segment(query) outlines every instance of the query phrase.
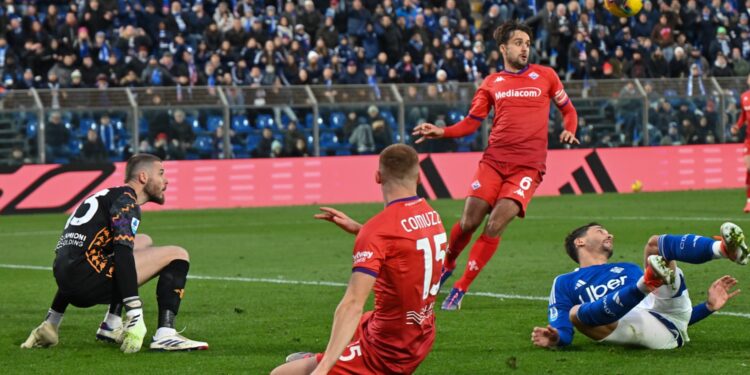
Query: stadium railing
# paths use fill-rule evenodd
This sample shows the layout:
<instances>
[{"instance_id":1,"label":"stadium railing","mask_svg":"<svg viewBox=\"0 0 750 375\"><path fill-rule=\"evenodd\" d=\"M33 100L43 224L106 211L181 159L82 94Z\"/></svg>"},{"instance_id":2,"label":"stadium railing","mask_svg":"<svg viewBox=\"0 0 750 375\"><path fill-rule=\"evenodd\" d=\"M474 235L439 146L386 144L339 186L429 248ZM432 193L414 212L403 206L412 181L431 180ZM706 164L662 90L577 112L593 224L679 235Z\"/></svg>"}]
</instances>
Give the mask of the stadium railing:
<instances>
[{"instance_id":1,"label":"stadium railing","mask_svg":"<svg viewBox=\"0 0 750 375\"><path fill-rule=\"evenodd\" d=\"M373 105L378 110L376 116L385 121L393 142L411 142L410 129L423 120L448 126L465 117L478 84L449 82L441 84L401 84L263 87L169 87L41 90L8 90L0 98L0 120L10 121L18 132L14 139L25 138L30 162L38 163L63 162L46 156L45 130L51 113L59 112L72 137L68 146L73 154L79 149L89 129L97 130L99 117L106 112L118 129L118 154L110 154L110 159L119 161L125 153L148 149L156 136L153 127L165 125L152 122L171 122L177 109L183 111L193 131L193 145L186 158L235 158L250 157L265 128L271 129L275 140L280 142L290 121L296 122L314 156L351 154L346 131L351 129L351 122L372 124L368 113ZM650 119L659 105L666 101L675 109L684 104L693 110L716 112L717 143L727 141L731 114L735 113L739 95L746 87L745 78L705 78L691 82L687 79L567 81L564 85L587 129L616 136L622 140L617 145L651 145L655 119ZM448 151L481 150L487 143L487 134L491 123L488 119L477 134L456 141ZM550 111L550 129L559 129L561 120L558 111Z\"/></svg>"}]
</instances>

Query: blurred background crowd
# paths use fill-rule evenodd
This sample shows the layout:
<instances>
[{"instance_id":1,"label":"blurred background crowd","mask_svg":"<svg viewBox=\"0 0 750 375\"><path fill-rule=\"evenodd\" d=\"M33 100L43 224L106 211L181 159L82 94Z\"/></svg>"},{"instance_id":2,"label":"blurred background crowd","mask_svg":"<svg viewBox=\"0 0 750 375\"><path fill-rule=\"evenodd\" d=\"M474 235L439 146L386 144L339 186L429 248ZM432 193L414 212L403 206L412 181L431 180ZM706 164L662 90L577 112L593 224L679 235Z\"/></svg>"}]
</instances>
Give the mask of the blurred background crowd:
<instances>
[{"instance_id":1,"label":"blurred background crowd","mask_svg":"<svg viewBox=\"0 0 750 375\"><path fill-rule=\"evenodd\" d=\"M628 81L610 96L618 98L638 97L643 89L648 97L649 145L714 143L723 138L717 127L721 115L734 122L738 108L733 101L719 114L710 78L746 76L750 73L750 0L647 0L638 16L618 19L603 9L601 1L467 0L215 0L153 1L131 0L53 1L7 1L0 9L0 92L28 89L50 90L161 87L272 87L296 85L361 85L378 90L381 84L423 84L414 97L451 90L450 83L475 83L504 67L491 33L504 21L518 18L531 26L535 34L531 62L552 66L564 81L582 80L585 87L604 80L637 79L644 83L641 88ZM51 160L98 159L120 160L128 154L130 136L125 113L72 113L63 109L46 114L46 141ZM210 112L164 109L139 119L139 131L144 133L142 148L174 159L228 156L220 142L224 129ZM245 132L231 127L234 157L309 156L313 121L307 112L288 109L269 111L234 111L232 123L250 125ZM372 153L399 139L393 110L376 106L321 113L323 154ZM644 133L638 124L643 113L626 100L611 103L583 104L579 135L585 147L643 146ZM407 128L422 120L449 125L466 113L466 107L425 109L417 105L407 109ZM481 136L462 140L448 140L423 150L432 152L482 150ZM13 146L14 160L21 160L34 153L34 131L23 128L28 144ZM665 89L657 81L670 78L682 78L679 88ZM551 147L557 147L554 135L556 123L554 113L550 120Z\"/></svg>"}]
</instances>

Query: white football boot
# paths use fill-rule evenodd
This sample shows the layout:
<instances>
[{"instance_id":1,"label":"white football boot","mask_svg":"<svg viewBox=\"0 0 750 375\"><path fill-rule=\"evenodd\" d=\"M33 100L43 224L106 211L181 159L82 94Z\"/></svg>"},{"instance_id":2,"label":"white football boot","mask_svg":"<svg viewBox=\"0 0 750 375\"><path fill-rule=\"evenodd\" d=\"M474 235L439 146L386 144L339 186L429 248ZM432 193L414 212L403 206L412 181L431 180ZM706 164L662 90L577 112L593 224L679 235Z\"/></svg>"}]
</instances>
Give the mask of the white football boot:
<instances>
[{"instance_id":1,"label":"white football boot","mask_svg":"<svg viewBox=\"0 0 750 375\"><path fill-rule=\"evenodd\" d=\"M729 259L741 265L746 265L750 257L750 252L745 242L745 237L742 229L734 223L726 222L720 228L722 244L722 250Z\"/></svg>"},{"instance_id":2,"label":"white football boot","mask_svg":"<svg viewBox=\"0 0 750 375\"><path fill-rule=\"evenodd\" d=\"M203 350L207 350L209 347L206 342L191 340L179 334L172 328L168 333L153 337L153 341L150 345L150 350L167 351L182 351ZM162 327L158 330L164 330Z\"/></svg>"},{"instance_id":3,"label":"white football boot","mask_svg":"<svg viewBox=\"0 0 750 375\"><path fill-rule=\"evenodd\" d=\"M96 339L100 341L108 342L109 343L122 344L124 336L124 330L122 326L115 328L110 328L106 322L102 322L98 329L96 333Z\"/></svg>"}]
</instances>

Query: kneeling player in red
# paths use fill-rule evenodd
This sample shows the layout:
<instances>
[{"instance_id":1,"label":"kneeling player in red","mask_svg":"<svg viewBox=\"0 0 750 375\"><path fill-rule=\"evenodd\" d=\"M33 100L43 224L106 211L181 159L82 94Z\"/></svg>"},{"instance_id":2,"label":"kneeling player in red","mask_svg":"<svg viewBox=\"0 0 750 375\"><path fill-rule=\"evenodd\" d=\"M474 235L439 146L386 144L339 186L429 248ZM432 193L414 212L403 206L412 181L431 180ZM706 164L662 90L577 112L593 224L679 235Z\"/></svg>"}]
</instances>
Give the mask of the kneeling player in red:
<instances>
[{"instance_id":1,"label":"kneeling player in red","mask_svg":"<svg viewBox=\"0 0 750 375\"><path fill-rule=\"evenodd\" d=\"M320 208L324 212L314 217L333 222L344 230L357 236L354 244L352 274L345 294L336 310L330 339L324 354L296 353L287 357L287 363L273 370L272 375L309 374L377 374L390 373L409 374L414 372L430 351L435 337L435 319L433 310L447 239L439 214L423 199L415 195L419 178L418 155L414 149L406 145L398 144L387 147L381 154L375 182L381 184L386 208L362 226L341 212L331 208ZM363 314L363 307L372 289L375 293L375 310Z\"/></svg>"}]
</instances>

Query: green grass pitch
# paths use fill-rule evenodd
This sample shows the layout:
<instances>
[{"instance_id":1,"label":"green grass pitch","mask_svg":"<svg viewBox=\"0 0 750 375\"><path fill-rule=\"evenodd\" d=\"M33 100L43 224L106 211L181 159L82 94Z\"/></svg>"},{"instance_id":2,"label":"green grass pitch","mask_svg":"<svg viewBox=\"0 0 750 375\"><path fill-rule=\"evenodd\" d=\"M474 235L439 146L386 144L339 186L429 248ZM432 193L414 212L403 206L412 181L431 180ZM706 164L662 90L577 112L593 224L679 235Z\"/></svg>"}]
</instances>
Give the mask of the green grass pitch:
<instances>
[{"instance_id":1,"label":"green grass pitch","mask_svg":"<svg viewBox=\"0 0 750 375\"><path fill-rule=\"evenodd\" d=\"M94 341L94 334L106 307L68 310L62 323L60 344L53 349L21 350L19 345L44 317L56 287L50 270L12 269L8 265L51 266L55 244L66 219L65 215L44 215L0 217L0 356L4 373L153 373L266 374L293 351L323 351L327 342L333 313L350 274L352 237L329 223L313 221L316 206L276 208L156 212L144 212L140 232L150 234L158 244L179 244L191 251L191 275L209 277L189 280L177 324L187 337L209 341L209 351L188 353L151 353L144 349L138 355L124 356L115 347ZM528 219L514 221L505 234L499 251L472 287L472 292L492 293L496 296L466 296L461 312L437 312L437 340L431 353L419 369L418 374L494 374L499 373L566 374L572 373L627 374L647 372L741 374L750 372L750 267L740 267L723 260L699 266L683 265L694 305L704 300L709 283L725 273L738 277L743 292L723 310L741 315L715 315L690 328L691 342L681 350L653 351L597 344L577 333L572 349L552 351L535 348L529 343L532 326L546 324L546 298L554 277L575 268L562 249L562 237L573 227L595 220L602 223L615 235L615 261L640 262L643 246L649 235L663 233L695 233L713 236L722 222L729 219L750 230L747 218L741 212L745 194L737 190L574 196L536 198L529 208ZM456 221L464 203L460 201L433 201L433 206L441 213L447 229ZM155 331L155 281L141 289L150 334ZM365 220L383 208L380 204L338 206L357 220ZM333 285L274 283L270 281L330 281ZM537 297L533 299L499 298L499 294ZM462 269L467 254L463 254L458 263Z\"/></svg>"}]
</instances>

